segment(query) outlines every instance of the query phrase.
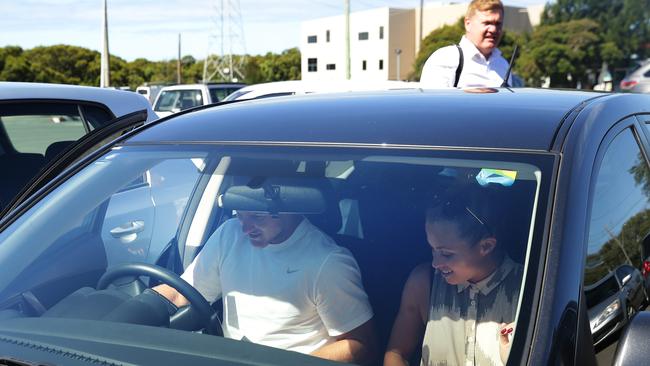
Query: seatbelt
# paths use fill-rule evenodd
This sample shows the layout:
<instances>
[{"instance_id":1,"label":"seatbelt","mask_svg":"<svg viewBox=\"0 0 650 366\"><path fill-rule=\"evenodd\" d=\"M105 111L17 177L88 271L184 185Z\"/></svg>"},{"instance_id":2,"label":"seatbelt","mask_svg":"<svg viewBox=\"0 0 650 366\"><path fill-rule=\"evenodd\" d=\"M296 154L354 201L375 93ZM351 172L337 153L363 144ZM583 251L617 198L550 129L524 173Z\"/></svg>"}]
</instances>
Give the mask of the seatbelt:
<instances>
[{"instance_id":1,"label":"seatbelt","mask_svg":"<svg viewBox=\"0 0 650 366\"><path fill-rule=\"evenodd\" d=\"M457 88L459 80L463 69L464 61L464 57L462 49L459 45L455 45L457 48L459 52L459 62L456 70L455 77L455 81L453 86Z\"/></svg>"}]
</instances>

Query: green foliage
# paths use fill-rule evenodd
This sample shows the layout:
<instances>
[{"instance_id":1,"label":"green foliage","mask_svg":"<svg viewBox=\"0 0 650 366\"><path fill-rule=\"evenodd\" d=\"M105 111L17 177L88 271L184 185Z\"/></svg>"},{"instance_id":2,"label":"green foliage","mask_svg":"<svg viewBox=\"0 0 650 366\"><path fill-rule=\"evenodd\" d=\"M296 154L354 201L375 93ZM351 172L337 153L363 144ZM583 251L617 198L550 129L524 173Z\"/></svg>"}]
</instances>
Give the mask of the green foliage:
<instances>
[{"instance_id":1,"label":"green foliage","mask_svg":"<svg viewBox=\"0 0 650 366\"><path fill-rule=\"evenodd\" d=\"M547 6L542 18L543 25L550 25L568 22L581 19L590 19L599 25L598 36L603 43L600 52L600 61L608 62L612 68L623 68L629 66L632 61L632 55L636 55L640 60L650 56L650 0L558 0Z\"/></svg>"},{"instance_id":2,"label":"green foliage","mask_svg":"<svg viewBox=\"0 0 650 366\"><path fill-rule=\"evenodd\" d=\"M575 87L579 81L582 85L588 85L588 70L599 70L602 59L601 54L601 45L600 28L597 23L589 19L582 19L553 24L543 25L536 28L532 34L529 41L524 45L517 67L519 74L526 79L529 85L540 85L544 77L550 77L552 87Z\"/></svg>"},{"instance_id":3,"label":"green foliage","mask_svg":"<svg viewBox=\"0 0 650 366\"><path fill-rule=\"evenodd\" d=\"M28 50L15 46L0 47L0 80L7 81L40 82L85 85L99 85L101 59L100 53L80 47L64 45L38 47ZM112 55L110 60L111 78L111 86L128 86L133 89L145 83L177 83L177 60L151 61L141 58L129 62ZM243 82L252 83L300 79L300 52L296 47L278 54L268 53L263 56L247 56L244 68L246 78ZM204 60L198 60L188 55L181 58L181 83L194 83L201 82L203 75Z\"/></svg>"}]
</instances>

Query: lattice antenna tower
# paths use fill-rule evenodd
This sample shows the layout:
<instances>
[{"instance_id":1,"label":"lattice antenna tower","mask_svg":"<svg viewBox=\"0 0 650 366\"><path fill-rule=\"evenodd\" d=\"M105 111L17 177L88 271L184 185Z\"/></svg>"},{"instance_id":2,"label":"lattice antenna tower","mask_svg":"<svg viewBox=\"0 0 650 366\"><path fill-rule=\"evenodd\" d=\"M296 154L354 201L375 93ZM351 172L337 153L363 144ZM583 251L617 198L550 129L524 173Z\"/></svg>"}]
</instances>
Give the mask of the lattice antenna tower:
<instances>
[{"instance_id":1,"label":"lattice antenna tower","mask_svg":"<svg viewBox=\"0 0 650 366\"><path fill-rule=\"evenodd\" d=\"M215 0L213 4L213 8L216 15L214 19L214 31L210 34L208 42L208 53L204 64L203 77L203 82L206 83L212 81L225 81L234 82L244 80L244 70L246 50L245 43L244 30L240 7L239 0Z\"/></svg>"}]
</instances>

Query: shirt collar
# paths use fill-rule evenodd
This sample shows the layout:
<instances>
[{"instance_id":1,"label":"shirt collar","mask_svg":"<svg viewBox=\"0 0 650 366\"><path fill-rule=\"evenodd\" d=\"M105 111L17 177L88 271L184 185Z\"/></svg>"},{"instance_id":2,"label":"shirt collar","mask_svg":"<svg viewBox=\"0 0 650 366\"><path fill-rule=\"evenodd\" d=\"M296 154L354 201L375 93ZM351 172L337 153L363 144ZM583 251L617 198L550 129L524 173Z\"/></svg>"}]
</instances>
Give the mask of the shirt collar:
<instances>
[{"instance_id":1,"label":"shirt collar","mask_svg":"<svg viewBox=\"0 0 650 366\"><path fill-rule=\"evenodd\" d=\"M458 45L463 49L463 52L465 52L473 58L477 56L486 62L493 58L497 58L501 56L501 52L496 46L492 51L489 58L486 58L471 41L464 35L463 35Z\"/></svg>"},{"instance_id":2,"label":"shirt collar","mask_svg":"<svg viewBox=\"0 0 650 366\"><path fill-rule=\"evenodd\" d=\"M473 284L466 282L457 285L457 290L459 293L463 291L468 287L472 287L480 291L482 295L487 295L499 285L513 269L515 265L513 261L507 256L505 256L501 264L494 272L484 279L478 282Z\"/></svg>"}]
</instances>

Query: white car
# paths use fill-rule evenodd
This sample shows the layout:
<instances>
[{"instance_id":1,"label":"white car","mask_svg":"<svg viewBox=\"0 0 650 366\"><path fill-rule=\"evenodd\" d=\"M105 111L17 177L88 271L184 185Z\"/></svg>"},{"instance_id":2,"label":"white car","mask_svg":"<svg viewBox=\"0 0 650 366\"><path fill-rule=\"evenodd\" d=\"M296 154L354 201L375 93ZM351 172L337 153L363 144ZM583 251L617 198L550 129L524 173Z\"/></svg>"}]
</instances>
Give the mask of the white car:
<instances>
[{"instance_id":1,"label":"white car","mask_svg":"<svg viewBox=\"0 0 650 366\"><path fill-rule=\"evenodd\" d=\"M83 137L100 130L114 123L118 117L123 117L141 111L139 119L153 120L158 119L147 100L139 94L120 90L68 85L32 83L0 82L0 169L3 173L0 179L0 212L4 209L21 190L43 169L63 152L68 150Z\"/></svg>"},{"instance_id":2,"label":"white car","mask_svg":"<svg viewBox=\"0 0 650 366\"><path fill-rule=\"evenodd\" d=\"M257 84L244 87L229 95L224 101L244 100L293 95L298 95L316 93L328 93L362 91L374 91L408 89L417 89L421 86L416 82L392 81L359 81L355 80L333 81L315 81L293 80Z\"/></svg>"},{"instance_id":3,"label":"white car","mask_svg":"<svg viewBox=\"0 0 650 366\"><path fill-rule=\"evenodd\" d=\"M243 83L209 83L205 84L187 84L168 86L161 89L153 104L154 110L161 118L190 108L219 102L225 99L228 95L245 86Z\"/></svg>"}]
</instances>

